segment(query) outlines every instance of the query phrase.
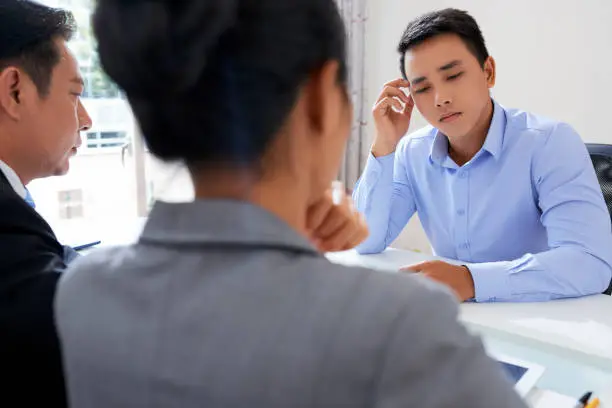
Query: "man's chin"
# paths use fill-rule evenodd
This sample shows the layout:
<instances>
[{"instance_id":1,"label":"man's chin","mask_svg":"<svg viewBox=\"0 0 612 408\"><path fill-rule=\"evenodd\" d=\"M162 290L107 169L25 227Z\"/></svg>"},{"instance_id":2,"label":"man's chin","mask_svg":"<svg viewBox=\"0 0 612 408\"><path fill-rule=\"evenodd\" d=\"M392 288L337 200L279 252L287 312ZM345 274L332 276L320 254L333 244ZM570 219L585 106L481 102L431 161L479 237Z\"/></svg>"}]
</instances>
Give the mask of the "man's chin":
<instances>
[{"instance_id":1,"label":"man's chin","mask_svg":"<svg viewBox=\"0 0 612 408\"><path fill-rule=\"evenodd\" d=\"M467 134L469 134L469 130L467 130L465 126L450 126L446 125L448 126L441 126L437 128L446 136L451 139L457 140L463 138Z\"/></svg>"},{"instance_id":2,"label":"man's chin","mask_svg":"<svg viewBox=\"0 0 612 408\"><path fill-rule=\"evenodd\" d=\"M70 166L69 160L66 160L66 161L56 168L52 175L53 176L63 176L67 174L69 172Z\"/></svg>"}]
</instances>

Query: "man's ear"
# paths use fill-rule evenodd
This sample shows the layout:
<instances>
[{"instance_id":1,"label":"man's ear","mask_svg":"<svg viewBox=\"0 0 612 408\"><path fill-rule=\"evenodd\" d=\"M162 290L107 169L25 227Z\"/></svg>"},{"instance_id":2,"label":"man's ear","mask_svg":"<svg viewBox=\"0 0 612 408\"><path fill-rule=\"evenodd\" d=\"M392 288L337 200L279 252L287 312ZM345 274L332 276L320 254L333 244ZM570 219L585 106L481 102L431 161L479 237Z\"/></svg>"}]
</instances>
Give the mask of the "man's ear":
<instances>
[{"instance_id":1,"label":"man's ear","mask_svg":"<svg viewBox=\"0 0 612 408\"><path fill-rule=\"evenodd\" d=\"M20 108L22 104L22 100L25 74L15 67L8 67L1 71L0 72L0 109L8 116L16 120L20 118Z\"/></svg>"},{"instance_id":2,"label":"man's ear","mask_svg":"<svg viewBox=\"0 0 612 408\"><path fill-rule=\"evenodd\" d=\"M484 64L483 69L485 73L488 85L489 88L493 88L495 84L496 78L496 65L495 61L493 57L489 56L486 60Z\"/></svg>"}]
</instances>

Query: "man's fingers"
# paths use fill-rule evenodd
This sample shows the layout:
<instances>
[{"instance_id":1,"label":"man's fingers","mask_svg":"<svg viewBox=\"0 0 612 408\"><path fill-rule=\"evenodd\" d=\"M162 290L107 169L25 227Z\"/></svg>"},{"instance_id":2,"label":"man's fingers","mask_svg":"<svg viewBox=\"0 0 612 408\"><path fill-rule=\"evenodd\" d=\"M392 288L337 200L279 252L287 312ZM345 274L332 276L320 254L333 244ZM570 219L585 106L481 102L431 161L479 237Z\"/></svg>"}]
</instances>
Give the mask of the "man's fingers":
<instances>
[{"instance_id":1,"label":"man's fingers","mask_svg":"<svg viewBox=\"0 0 612 408\"><path fill-rule=\"evenodd\" d=\"M417 273L422 272L426 270L432 265L432 261L425 261L427 262L423 262L407 266L400 268L400 271L405 272L413 272Z\"/></svg>"},{"instance_id":2,"label":"man's fingers","mask_svg":"<svg viewBox=\"0 0 612 408\"><path fill-rule=\"evenodd\" d=\"M406 88L410 87L410 82L402 78L399 78L385 83L383 87L391 87L402 88L402 87Z\"/></svg>"},{"instance_id":3,"label":"man's fingers","mask_svg":"<svg viewBox=\"0 0 612 408\"><path fill-rule=\"evenodd\" d=\"M421 271L420 267L417 265L408 265L410 266L405 266L400 268L400 271L403 272L408 272L417 273Z\"/></svg>"},{"instance_id":4,"label":"man's fingers","mask_svg":"<svg viewBox=\"0 0 612 408\"><path fill-rule=\"evenodd\" d=\"M391 109L392 105L390 98L385 98L385 99L378 101L374 106L372 110L372 112L375 116L378 115L386 115L389 109Z\"/></svg>"},{"instance_id":5,"label":"man's fingers","mask_svg":"<svg viewBox=\"0 0 612 408\"><path fill-rule=\"evenodd\" d=\"M411 95L409 97L409 102L405 103L402 112L405 115L410 116L412 113L414 106L415 106L414 101Z\"/></svg>"},{"instance_id":6,"label":"man's fingers","mask_svg":"<svg viewBox=\"0 0 612 408\"><path fill-rule=\"evenodd\" d=\"M405 112L404 111L406 103L404 105L396 98L385 98L377 103L372 111L376 114L387 114L390 109L393 109L399 113Z\"/></svg>"},{"instance_id":7,"label":"man's fingers","mask_svg":"<svg viewBox=\"0 0 612 408\"><path fill-rule=\"evenodd\" d=\"M378 101L380 101L386 98L397 98L403 102L404 103L409 103L409 97L405 92L398 88L388 86L384 88L382 92L378 99Z\"/></svg>"},{"instance_id":8,"label":"man's fingers","mask_svg":"<svg viewBox=\"0 0 612 408\"><path fill-rule=\"evenodd\" d=\"M404 106L398 99L394 98L392 99L391 100L391 105L394 110L399 113L403 112L404 110Z\"/></svg>"}]
</instances>

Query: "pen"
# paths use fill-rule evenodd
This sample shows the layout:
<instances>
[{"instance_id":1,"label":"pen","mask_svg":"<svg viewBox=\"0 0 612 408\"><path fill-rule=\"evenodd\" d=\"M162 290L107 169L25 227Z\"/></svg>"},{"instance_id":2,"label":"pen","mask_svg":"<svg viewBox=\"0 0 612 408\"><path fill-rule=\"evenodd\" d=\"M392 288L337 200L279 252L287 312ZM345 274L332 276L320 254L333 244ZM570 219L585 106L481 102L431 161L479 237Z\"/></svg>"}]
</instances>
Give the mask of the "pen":
<instances>
[{"instance_id":1,"label":"pen","mask_svg":"<svg viewBox=\"0 0 612 408\"><path fill-rule=\"evenodd\" d=\"M595 397L592 401L588 403L585 408L598 408L600 404L600 402L599 398Z\"/></svg>"},{"instance_id":2,"label":"pen","mask_svg":"<svg viewBox=\"0 0 612 408\"><path fill-rule=\"evenodd\" d=\"M332 200L334 205L340 205L342 202L345 192L344 183L341 181L335 181L333 182L332 183Z\"/></svg>"},{"instance_id":3,"label":"pen","mask_svg":"<svg viewBox=\"0 0 612 408\"><path fill-rule=\"evenodd\" d=\"M101 243L101 241L96 241L94 242L93 242L77 246L76 245L73 249L76 251L79 251L90 248L97 245Z\"/></svg>"},{"instance_id":4,"label":"pen","mask_svg":"<svg viewBox=\"0 0 612 408\"><path fill-rule=\"evenodd\" d=\"M586 392L578 401L577 406L576 404L575 408L585 408L585 407L592 395L592 392Z\"/></svg>"}]
</instances>

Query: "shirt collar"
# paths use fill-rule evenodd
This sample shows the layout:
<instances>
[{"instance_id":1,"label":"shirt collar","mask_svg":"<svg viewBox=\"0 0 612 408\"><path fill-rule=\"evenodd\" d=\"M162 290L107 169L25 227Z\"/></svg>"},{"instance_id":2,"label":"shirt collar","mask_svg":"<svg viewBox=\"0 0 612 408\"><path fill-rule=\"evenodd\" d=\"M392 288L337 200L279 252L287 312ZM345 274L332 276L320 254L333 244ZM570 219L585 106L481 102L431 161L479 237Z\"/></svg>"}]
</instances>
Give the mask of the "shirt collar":
<instances>
[{"instance_id":1,"label":"shirt collar","mask_svg":"<svg viewBox=\"0 0 612 408\"><path fill-rule=\"evenodd\" d=\"M141 242L176 245L203 245L253 247L303 252L319 255L317 251L306 238L302 236L273 214L262 208L246 202L231 200L198 200L188 203L174 203L156 202L150 214L140 239Z\"/></svg>"},{"instance_id":2,"label":"shirt collar","mask_svg":"<svg viewBox=\"0 0 612 408\"><path fill-rule=\"evenodd\" d=\"M487 136L483 145L482 150L487 152L492 155L495 159L499 159L502 151L504 137L506 126L506 119L505 108L493 100L493 106L494 112ZM433 143L431 148L430 159L434 162L440 165L451 168L458 167L448 155L448 140L446 136L436 129Z\"/></svg>"},{"instance_id":3,"label":"shirt collar","mask_svg":"<svg viewBox=\"0 0 612 408\"><path fill-rule=\"evenodd\" d=\"M452 168L458 167L448 155L448 148L449 146L447 137L443 134L437 129L436 129L433 143L431 149L430 155L430 159L435 163L442 166Z\"/></svg>"},{"instance_id":4,"label":"shirt collar","mask_svg":"<svg viewBox=\"0 0 612 408\"><path fill-rule=\"evenodd\" d=\"M491 124L484 144L483 149L491 154L495 159L499 159L502 151L504 136L507 122L506 119L505 109L501 105L494 101L493 102L494 110Z\"/></svg>"},{"instance_id":5,"label":"shirt collar","mask_svg":"<svg viewBox=\"0 0 612 408\"><path fill-rule=\"evenodd\" d=\"M13 189L22 199L26 199L26 189L18 176L12 168L7 165L7 164L0 160L0 170L4 175Z\"/></svg>"}]
</instances>

